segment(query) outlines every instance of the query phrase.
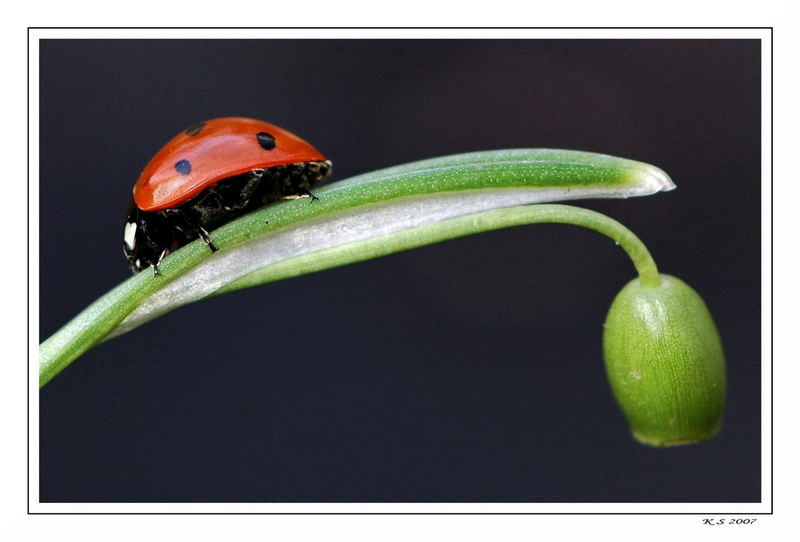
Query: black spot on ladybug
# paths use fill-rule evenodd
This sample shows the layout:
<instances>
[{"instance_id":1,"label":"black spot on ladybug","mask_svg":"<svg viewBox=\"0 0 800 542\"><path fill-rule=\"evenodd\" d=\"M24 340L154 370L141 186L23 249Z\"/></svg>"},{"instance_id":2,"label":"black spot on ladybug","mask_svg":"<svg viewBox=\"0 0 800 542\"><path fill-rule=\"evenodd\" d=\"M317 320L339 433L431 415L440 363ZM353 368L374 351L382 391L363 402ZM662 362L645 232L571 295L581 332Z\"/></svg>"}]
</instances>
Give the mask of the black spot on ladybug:
<instances>
[{"instance_id":1,"label":"black spot on ladybug","mask_svg":"<svg viewBox=\"0 0 800 542\"><path fill-rule=\"evenodd\" d=\"M266 150L273 150L276 145L275 138L271 135L263 131L256 134L256 138L260 146Z\"/></svg>"},{"instance_id":2,"label":"black spot on ladybug","mask_svg":"<svg viewBox=\"0 0 800 542\"><path fill-rule=\"evenodd\" d=\"M185 159L182 159L175 164L175 170L179 173L183 175L188 175L191 171L191 165L189 161Z\"/></svg>"},{"instance_id":3,"label":"black spot on ladybug","mask_svg":"<svg viewBox=\"0 0 800 542\"><path fill-rule=\"evenodd\" d=\"M205 123L204 122L200 122L190 127L185 130L185 134L189 136L193 136L197 134L205 127Z\"/></svg>"}]
</instances>

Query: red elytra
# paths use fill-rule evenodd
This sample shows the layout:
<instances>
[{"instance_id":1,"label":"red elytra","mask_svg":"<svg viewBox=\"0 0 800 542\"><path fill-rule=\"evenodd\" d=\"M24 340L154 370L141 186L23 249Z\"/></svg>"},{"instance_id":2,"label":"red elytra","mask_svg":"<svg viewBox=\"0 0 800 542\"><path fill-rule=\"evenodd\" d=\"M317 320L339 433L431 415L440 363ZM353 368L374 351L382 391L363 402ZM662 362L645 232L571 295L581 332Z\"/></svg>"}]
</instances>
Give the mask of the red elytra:
<instances>
[{"instance_id":1,"label":"red elytra","mask_svg":"<svg viewBox=\"0 0 800 542\"><path fill-rule=\"evenodd\" d=\"M133 189L133 199L139 209L150 212L171 208L181 205L222 179L242 174L257 169L302 162L325 161L325 156L304 140L283 128L259 120L237 117L225 117L211 120L192 126L169 141L151 160L143 170Z\"/></svg>"}]
</instances>

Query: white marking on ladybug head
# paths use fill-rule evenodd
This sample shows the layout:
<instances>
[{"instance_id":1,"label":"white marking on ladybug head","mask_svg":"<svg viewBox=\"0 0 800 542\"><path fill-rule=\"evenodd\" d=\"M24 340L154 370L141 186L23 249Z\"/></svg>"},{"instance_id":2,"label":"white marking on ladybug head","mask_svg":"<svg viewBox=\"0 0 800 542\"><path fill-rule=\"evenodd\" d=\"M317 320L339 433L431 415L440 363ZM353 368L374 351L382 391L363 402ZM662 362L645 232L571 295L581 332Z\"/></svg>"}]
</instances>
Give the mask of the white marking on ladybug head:
<instances>
[{"instance_id":1,"label":"white marking on ladybug head","mask_svg":"<svg viewBox=\"0 0 800 542\"><path fill-rule=\"evenodd\" d=\"M124 235L124 241L129 251L133 250L135 246L136 235L137 229L137 224L134 222L127 222L125 226Z\"/></svg>"}]
</instances>

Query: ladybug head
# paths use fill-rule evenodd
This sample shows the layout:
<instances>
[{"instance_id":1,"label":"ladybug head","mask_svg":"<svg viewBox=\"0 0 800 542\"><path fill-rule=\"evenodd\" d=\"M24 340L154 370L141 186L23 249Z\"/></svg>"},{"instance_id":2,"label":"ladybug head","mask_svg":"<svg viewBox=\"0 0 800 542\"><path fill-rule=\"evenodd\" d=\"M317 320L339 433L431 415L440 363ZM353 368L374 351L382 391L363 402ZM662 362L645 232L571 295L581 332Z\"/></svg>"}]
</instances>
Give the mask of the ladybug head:
<instances>
[{"instance_id":1,"label":"ladybug head","mask_svg":"<svg viewBox=\"0 0 800 542\"><path fill-rule=\"evenodd\" d=\"M149 267L153 268L154 273L158 273L157 266L165 255L169 252L173 242L172 229L166 216L160 212L147 212L140 210L132 198L125 224L123 240L123 250L133 273L137 273Z\"/></svg>"}]
</instances>

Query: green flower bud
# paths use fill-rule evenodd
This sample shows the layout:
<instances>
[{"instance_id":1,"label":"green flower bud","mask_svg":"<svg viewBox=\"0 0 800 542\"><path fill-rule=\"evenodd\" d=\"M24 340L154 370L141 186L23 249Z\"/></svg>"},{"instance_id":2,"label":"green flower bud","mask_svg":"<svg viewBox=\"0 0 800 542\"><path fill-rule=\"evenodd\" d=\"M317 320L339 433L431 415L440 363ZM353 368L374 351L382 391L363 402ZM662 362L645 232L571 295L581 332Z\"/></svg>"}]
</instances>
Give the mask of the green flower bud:
<instances>
[{"instance_id":1,"label":"green flower bud","mask_svg":"<svg viewBox=\"0 0 800 542\"><path fill-rule=\"evenodd\" d=\"M654 446L664 446L693 443L714 437L721 425L726 384L724 355L718 332L705 303L693 289L675 277L660 274L660 285L648 286L636 279L627 284L614 300L607 316L603 340L606 370L613 392L631 427L634 437L642 443Z\"/></svg>"}]
</instances>

